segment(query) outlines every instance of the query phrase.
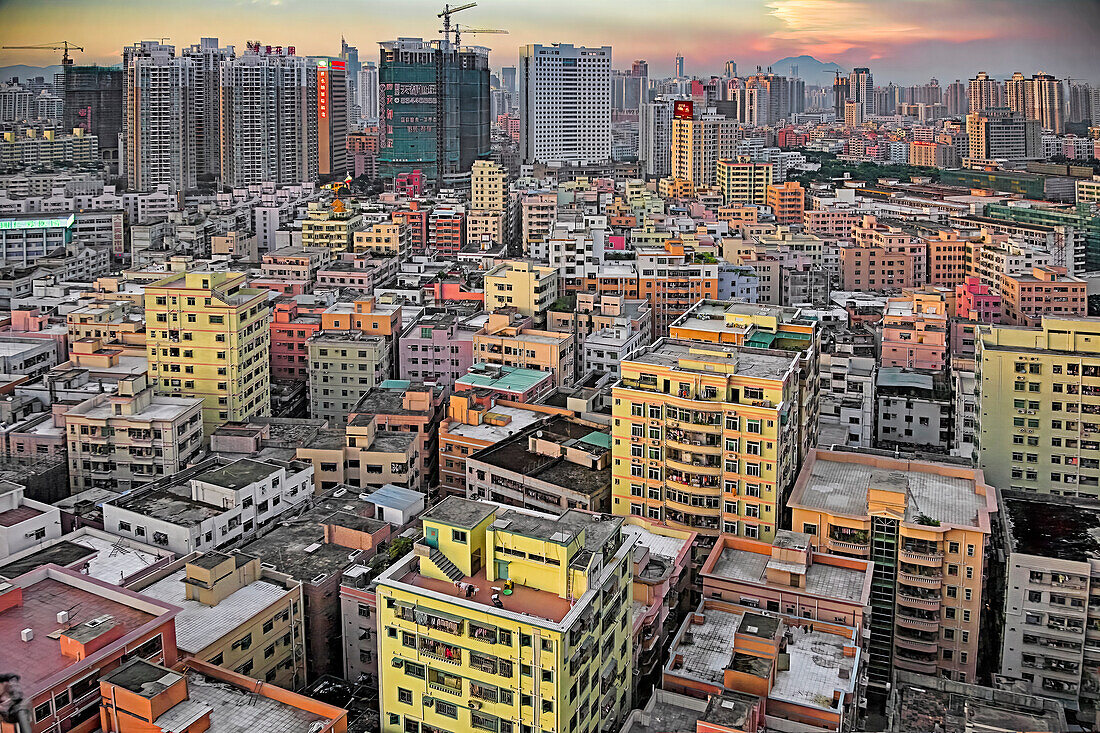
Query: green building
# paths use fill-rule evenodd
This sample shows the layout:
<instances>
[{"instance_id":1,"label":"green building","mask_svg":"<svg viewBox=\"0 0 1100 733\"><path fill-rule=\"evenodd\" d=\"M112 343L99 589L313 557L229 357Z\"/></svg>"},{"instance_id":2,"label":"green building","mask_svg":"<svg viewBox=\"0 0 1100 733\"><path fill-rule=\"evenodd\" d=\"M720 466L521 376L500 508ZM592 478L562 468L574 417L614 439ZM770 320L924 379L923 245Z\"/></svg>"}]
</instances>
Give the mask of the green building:
<instances>
[{"instance_id":1,"label":"green building","mask_svg":"<svg viewBox=\"0 0 1100 733\"><path fill-rule=\"evenodd\" d=\"M389 180L402 173L418 170L437 187L470 187L470 168L475 160L488 157L491 151L488 49L481 47L456 47L444 41L426 42L419 38L403 38L382 43L379 73L381 119L383 138L379 156L379 176Z\"/></svg>"},{"instance_id":2,"label":"green building","mask_svg":"<svg viewBox=\"0 0 1100 733\"><path fill-rule=\"evenodd\" d=\"M1100 271L1100 211L1095 204L1082 203L1074 206L1041 205L1031 204L1025 206L996 203L986 205L984 211L986 217L1022 224L1060 229L1059 234L1065 236L1067 249L1076 253L1084 251L1084 272Z\"/></svg>"}]
</instances>

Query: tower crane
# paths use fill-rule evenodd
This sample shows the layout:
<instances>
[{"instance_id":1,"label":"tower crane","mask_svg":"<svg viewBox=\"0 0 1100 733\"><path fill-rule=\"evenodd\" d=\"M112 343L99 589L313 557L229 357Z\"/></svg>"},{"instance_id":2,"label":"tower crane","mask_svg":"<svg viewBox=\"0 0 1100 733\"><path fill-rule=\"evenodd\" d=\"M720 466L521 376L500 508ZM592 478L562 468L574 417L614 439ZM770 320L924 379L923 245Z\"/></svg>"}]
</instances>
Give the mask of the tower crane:
<instances>
[{"instance_id":1,"label":"tower crane","mask_svg":"<svg viewBox=\"0 0 1100 733\"><path fill-rule=\"evenodd\" d=\"M62 66L74 65L74 60L69 57L69 49L83 52L84 48L67 41L59 41L51 43L35 45L7 46L3 46L2 49L37 50L63 50Z\"/></svg>"},{"instance_id":2,"label":"tower crane","mask_svg":"<svg viewBox=\"0 0 1100 733\"><path fill-rule=\"evenodd\" d=\"M452 8L449 4L445 4L443 11L437 14L438 17L443 19L443 32L445 45L450 41L451 17L453 14L476 6L477 2L469 2Z\"/></svg>"},{"instance_id":3,"label":"tower crane","mask_svg":"<svg viewBox=\"0 0 1100 733\"><path fill-rule=\"evenodd\" d=\"M460 33L473 34L508 34L509 31L501 29L473 28L454 23L454 43L457 48L460 44Z\"/></svg>"}]
</instances>

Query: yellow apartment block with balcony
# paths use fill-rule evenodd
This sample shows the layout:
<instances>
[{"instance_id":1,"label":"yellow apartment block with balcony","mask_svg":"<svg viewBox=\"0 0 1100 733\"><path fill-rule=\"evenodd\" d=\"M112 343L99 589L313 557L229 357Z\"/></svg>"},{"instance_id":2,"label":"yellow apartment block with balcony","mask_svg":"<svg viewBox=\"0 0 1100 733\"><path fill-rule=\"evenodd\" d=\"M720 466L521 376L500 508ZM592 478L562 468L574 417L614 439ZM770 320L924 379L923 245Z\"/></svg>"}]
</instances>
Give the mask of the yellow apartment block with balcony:
<instances>
[{"instance_id":1,"label":"yellow apartment block with balcony","mask_svg":"<svg viewBox=\"0 0 1100 733\"><path fill-rule=\"evenodd\" d=\"M484 275L485 309L489 311L511 306L524 316L533 317L545 312L558 298L559 290L558 268L536 265L524 260L509 260L498 265Z\"/></svg>"},{"instance_id":2,"label":"yellow apartment block with balcony","mask_svg":"<svg viewBox=\"0 0 1100 733\"><path fill-rule=\"evenodd\" d=\"M978 460L988 480L999 488L1068 496L1100 496L1100 318L1071 319L1043 317L1039 327L994 327L981 330L976 340L978 372Z\"/></svg>"},{"instance_id":3,"label":"yellow apartment block with balcony","mask_svg":"<svg viewBox=\"0 0 1100 733\"><path fill-rule=\"evenodd\" d=\"M354 252L367 252L376 256L397 256L401 261L405 261L408 257L411 245L411 229L402 222L381 221L371 224L364 229L353 233L353 239L352 248Z\"/></svg>"},{"instance_id":4,"label":"yellow apartment block with balcony","mask_svg":"<svg viewBox=\"0 0 1100 733\"><path fill-rule=\"evenodd\" d=\"M336 199L327 207L317 202L308 204L307 217L302 223L302 239L301 243L303 247L326 247L334 251L345 251L352 247L354 233L363 227L363 216L348 210L341 200Z\"/></svg>"},{"instance_id":5,"label":"yellow apartment block with balcony","mask_svg":"<svg viewBox=\"0 0 1100 733\"><path fill-rule=\"evenodd\" d=\"M985 574L993 514L998 511L997 492L986 483L982 473L961 462L935 463L888 458L873 452L813 450L805 463L788 503L793 530L809 535L814 550L872 560L871 607L868 674L871 686L887 687L894 668L946 678L972 684L976 678Z\"/></svg>"},{"instance_id":6,"label":"yellow apartment block with balcony","mask_svg":"<svg viewBox=\"0 0 1100 733\"><path fill-rule=\"evenodd\" d=\"M449 733L457 731L584 733L618 729L631 706L632 542L625 538L622 518L571 510L558 517L449 497L422 515L424 535L412 552L377 578L381 727L382 733Z\"/></svg>"},{"instance_id":7,"label":"yellow apartment block with balcony","mask_svg":"<svg viewBox=\"0 0 1100 733\"><path fill-rule=\"evenodd\" d=\"M727 206L736 202L758 205L765 205L767 200L767 190L773 180L773 164L753 162L746 157L742 156L736 159L725 159L717 161L716 168L717 185L724 198L724 202Z\"/></svg>"},{"instance_id":8,"label":"yellow apartment block with balcony","mask_svg":"<svg viewBox=\"0 0 1100 733\"><path fill-rule=\"evenodd\" d=\"M251 417L270 415L270 358L268 290L245 288L246 275L242 273L201 271L176 274L146 285L144 295L147 330L146 343L150 383L159 393L179 397L203 398L203 420L206 436L225 422L247 422Z\"/></svg>"},{"instance_id":9,"label":"yellow apartment block with balcony","mask_svg":"<svg viewBox=\"0 0 1100 733\"><path fill-rule=\"evenodd\" d=\"M720 532L771 542L776 532L785 493L797 476L799 457L799 353L663 339L621 363L622 380L612 391L612 503L614 514L644 516L714 539Z\"/></svg>"}]
</instances>

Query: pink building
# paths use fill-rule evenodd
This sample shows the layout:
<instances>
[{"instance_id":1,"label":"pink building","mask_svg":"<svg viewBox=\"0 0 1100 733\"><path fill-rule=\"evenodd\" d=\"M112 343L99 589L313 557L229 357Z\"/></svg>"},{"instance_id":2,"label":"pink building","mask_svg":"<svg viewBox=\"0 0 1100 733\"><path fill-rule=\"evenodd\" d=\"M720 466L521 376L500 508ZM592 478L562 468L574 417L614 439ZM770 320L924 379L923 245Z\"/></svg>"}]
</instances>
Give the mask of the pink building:
<instances>
[{"instance_id":1,"label":"pink building","mask_svg":"<svg viewBox=\"0 0 1100 733\"><path fill-rule=\"evenodd\" d=\"M947 358L947 336L948 326L947 307L941 295L933 293L914 293L904 297L888 299L882 323L881 363L882 367L896 367L931 370L940 370L944 368Z\"/></svg>"},{"instance_id":2,"label":"pink building","mask_svg":"<svg viewBox=\"0 0 1100 733\"><path fill-rule=\"evenodd\" d=\"M16 336L26 338L36 338L54 342L56 355L59 362L65 361L68 357L68 330L64 317L58 323L52 315L37 308L26 308L11 311L10 322L7 326L0 327L0 331L8 336Z\"/></svg>"},{"instance_id":3,"label":"pink building","mask_svg":"<svg viewBox=\"0 0 1100 733\"><path fill-rule=\"evenodd\" d=\"M467 325L464 319L457 314L440 309L424 316L405 330L398 342L398 374L401 379L447 386L453 386L456 380L467 373L474 360L473 337L480 324Z\"/></svg>"},{"instance_id":4,"label":"pink building","mask_svg":"<svg viewBox=\"0 0 1100 733\"><path fill-rule=\"evenodd\" d=\"M849 291L883 291L919 287L927 282L927 251L924 241L898 227L879 224L874 216L864 216L853 232L855 245L841 248L840 253L842 276L842 289Z\"/></svg>"},{"instance_id":5,"label":"pink building","mask_svg":"<svg viewBox=\"0 0 1100 733\"><path fill-rule=\"evenodd\" d=\"M1047 266L1033 267L1030 274L1012 275L1002 275L1001 288L1003 300L1003 316L1006 323L1028 326L1038 326L1043 315L1059 317L1079 317L1087 314L1087 284L1084 279L1069 275L1065 267Z\"/></svg>"},{"instance_id":6,"label":"pink building","mask_svg":"<svg viewBox=\"0 0 1100 733\"><path fill-rule=\"evenodd\" d=\"M394 184L396 193L403 195L415 197L424 195L424 176L419 169L413 171L399 174L395 177Z\"/></svg>"},{"instance_id":7,"label":"pink building","mask_svg":"<svg viewBox=\"0 0 1100 733\"><path fill-rule=\"evenodd\" d=\"M276 302L270 326L271 340L270 352L271 356L271 377L275 380L305 380L308 376L308 339L320 329L321 320L320 313L328 306L321 304L315 309L301 307L294 299Z\"/></svg>"},{"instance_id":8,"label":"pink building","mask_svg":"<svg viewBox=\"0 0 1100 733\"><path fill-rule=\"evenodd\" d=\"M992 290L977 277L967 276L964 283L956 286L956 314L959 319L963 320L989 324L1001 323L1002 311L1001 296Z\"/></svg>"}]
</instances>

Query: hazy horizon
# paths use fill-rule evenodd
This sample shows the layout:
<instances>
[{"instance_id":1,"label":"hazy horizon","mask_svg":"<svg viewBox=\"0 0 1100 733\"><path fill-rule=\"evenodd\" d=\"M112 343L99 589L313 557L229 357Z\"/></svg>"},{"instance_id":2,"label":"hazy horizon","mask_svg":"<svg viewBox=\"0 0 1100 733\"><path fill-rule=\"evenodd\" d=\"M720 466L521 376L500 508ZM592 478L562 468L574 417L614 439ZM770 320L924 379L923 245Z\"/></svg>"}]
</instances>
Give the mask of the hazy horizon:
<instances>
[{"instance_id":1,"label":"hazy horizon","mask_svg":"<svg viewBox=\"0 0 1100 733\"><path fill-rule=\"evenodd\" d=\"M522 44L555 42L613 46L615 68L628 68L634 58L646 59L654 77L670 76L676 52L684 53L686 74L700 76L721 72L727 59L735 60L742 71L803 53L844 67L870 66L877 82L918 83L935 76L944 85L984 69L1001 77L1017 70L1028 75L1040 71L1100 83L1100 54L1094 41L1100 26L1100 3L1095 0L901 0L680 0L641 0L628 7L604 1L560 0L551 4L525 0L480 0L478 6L454 16L459 23L510 30L509 35L468 36L466 42L490 47L493 69L514 64ZM26 0L0 0L0 45L32 45L66 39L87 49L73 54L78 63L118 64L122 47L137 41L170 37L166 42L182 48L210 35L242 50L248 39L274 45L295 45L301 55L337 55L341 35L360 50L360 60L378 60L377 42L404 36L438 37L440 1L412 0L391 4L370 0L333 0L321 6L301 0L196 0L181 2L57 0L48 4ZM58 64L59 51L0 50L0 66ZM828 81L815 79L803 74L809 84Z\"/></svg>"}]
</instances>

